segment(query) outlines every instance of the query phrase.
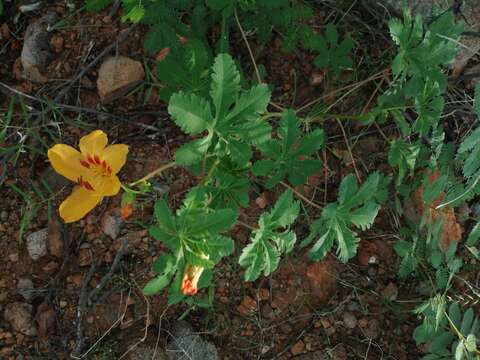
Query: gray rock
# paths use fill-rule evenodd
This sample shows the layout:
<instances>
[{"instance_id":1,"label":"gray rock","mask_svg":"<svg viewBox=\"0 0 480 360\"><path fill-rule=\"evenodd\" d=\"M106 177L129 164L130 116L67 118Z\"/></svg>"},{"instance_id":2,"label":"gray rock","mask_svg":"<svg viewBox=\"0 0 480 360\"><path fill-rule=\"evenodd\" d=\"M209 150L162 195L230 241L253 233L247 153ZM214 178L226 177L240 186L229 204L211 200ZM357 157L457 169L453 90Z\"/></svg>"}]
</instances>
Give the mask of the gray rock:
<instances>
[{"instance_id":1,"label":"gray rock","mask_svg":"<svg viewBox=\"0 0 480 360\"><path fill-rule=\"evenodd\" d=\"M37 330L32 318L32 311L33 307L29 304L18 302L8 304L5 308L4 315L5 320L10 323L10 324L14 330L23 334L30 336L36 335Z\"/></svg>"},{"instance_id":2,"label":"gray rock","mask_svg":"<svg viewBox=\"0 0 480 360\"><path fill-rule=\"evenodd\" d=\"M21 60L24 70L25 77L30 80L36 82L47 82L46 78L42 73L47 67L52 60L53 56L50 50L50 44L49 44L52 34L47 31L49 25L53 24L56 19L56 15L53 13L48 13L28 26L25 35L21 56Z\"/></svg>"},{"instance_id":3,"label":"gray rock","mask_svg":"<svg viewBox=\"0 0 480 360\"><path fill-rule=\"evenodd\" d=\"M35 232L28 235L26 240L27 242L27 249L30 256L33 260L37 260L43 256L47 254L47 243L48 229L46 228Z\"/></svg>"},{"instance_id":4,"label":"gray rock","mask_svg":"<svg viewBox=\"0 0 480 360\"><path fill-rule=\"evenodd\" d=\"M122 219L117 215L113 214L105 213L101 220L102 230L104 234L109 236L110 237L114 240L117 238L120 232L122 224L123 224Z\"/></svg>"},{"instance_id":5,"label":"gray rock","mask_svg":"<svg viewBox=\"0 0 480 360\"><path fill-rule=\"evenodd\" d=\"M346 328L347 327L349 329L354 329L357 325L357 319L353 313L349 312L345 312L343 315L343 322Z\"/></svg>"},{"instance_id":6,"label":"gray rock","mask_svg":"<svg viewBox=\"0 0 480 360\"><path fill-rule=\"evenodd\" d=\"M213 344L204 340L196 333L195 333L190 325L184 321L180 321L174 326L172 338L166 347L167 355L171 360L218 360L219 358L217 350Z\"/></svg>"},{"instance_id":7,"label":"gray rock","mask_svg":"<svg viewBox=\"0 0 480 360\"><path fill-rule=\"evenodd\" d=\"M7 211L3 210L0 214L0 220L3 221L7 221L8 217L8 215Z\"/></svg>"},{"instance_id":8,"label":"gray rock","mask_svg":"<svg viewBox=\"0 0 480 360\"><path fill-rule=\"evenodd\" d=\"M34 286L32 280L28 278L20 278L17 284L17 291L26 301L30 302L33 297L34 293Z\"/></svg>"},{"instance_id":9,"label":"gray rock","mask_svg":"<svg viewBox=\"0 0 480 360\"><path fill-rule=\"evenodd\" d=\"M119 98L126 94L130 90L144 80L145 75L142 63L123 56L118 56L116 57L108 57L102 64L98 73L97 86L99 95L103 103L107 103Z\"/></svg>"}]
</instances>

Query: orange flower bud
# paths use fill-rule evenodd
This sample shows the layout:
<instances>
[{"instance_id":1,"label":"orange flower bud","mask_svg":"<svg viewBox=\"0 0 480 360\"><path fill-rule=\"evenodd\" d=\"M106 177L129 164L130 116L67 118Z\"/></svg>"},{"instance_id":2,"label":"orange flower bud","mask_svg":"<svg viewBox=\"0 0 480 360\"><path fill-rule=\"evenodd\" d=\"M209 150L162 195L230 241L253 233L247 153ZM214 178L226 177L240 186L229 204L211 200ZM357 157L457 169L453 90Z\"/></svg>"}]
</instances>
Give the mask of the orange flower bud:
<instances>
[{"instance_id":1,"label":"orange flower bud","mask_svg":"<svg viewBox=\"0 0 480 360\"><path fill-rule=\"evenodd\" d=\"M195 295L198 291L198 282L204 270L204 267L199 266L187 265L185 269L184 276L182 281L181 290L184 295L191 296Z\"/></svg>"},{"instance_id":2,"label":"orange flower bud","mask_svg":"<svg viewBox=\"0 0 480 360\"><path fill-rule=\"evenodd\" d=\"M133 213L133 207L131 203L127 203L121 207L121 216L122 220L127 220Z\"/></svg>"}]
</instances>

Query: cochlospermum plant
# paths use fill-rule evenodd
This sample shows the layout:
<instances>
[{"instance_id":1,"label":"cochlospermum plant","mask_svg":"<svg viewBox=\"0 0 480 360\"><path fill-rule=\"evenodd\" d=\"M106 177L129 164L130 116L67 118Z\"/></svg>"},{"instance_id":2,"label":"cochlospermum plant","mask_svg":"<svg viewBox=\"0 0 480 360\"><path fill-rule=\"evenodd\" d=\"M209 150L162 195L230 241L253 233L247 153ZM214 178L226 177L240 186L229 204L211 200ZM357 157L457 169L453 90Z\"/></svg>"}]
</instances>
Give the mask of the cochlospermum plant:
<instances>
[{"instance_id":1,"label":"cochlospermum plant","mask_svg":"<svg viewBox=\"0 0 480 360\"><path fill-rule=\"evenodd\" d=\"M221 260L234 252L234 241L228 234L237 223L250 229L250 243L244 248L238 261L241 268L245 270L244 281L253 281L262 275L267 277L277 269L282 258L292 251L298 239L294 231L295 222L300 213L300 203L293 198L306 199L292 187L305 184L309 176L323 169L318 153L325 145L325 135L320 127L303 134L303 122L292 109L270 114L267 110L271 95L270 88L265 84L257 84L246 90L242 89L240 74L233 59L227 54L219 54L211 68L210 94L204 97L183 91L171 95L168 110L174 122L194 139L176 150L174 161L162 166L138 180L127 185L121 184L117 174L127 160L128 145L107 145L107 136L99 129L80 139L79 150L60 143L49 150L48 155L54 170L77 184L72 193L60 206L60 215L67 222L77 221L87 214L106 196L114 196L123 189L121 217L128 218L134 209L136 195L147 192L149 179L172 167L183 166L199 177L199 183L190 190L179 208L173 211L165 199L157 200L154 209L154 217L148 233L163 244L166 250L153 262L153 269L156 274L144 287L145 295L153 295L168 288L170 305L183 301L193 305L202 303L203 299L192 299L200 290L210 286L214 268ZM251 183L253 179L261 186L268 188L279 186L287 188L272 207L259 216L257 224L248 224L238 221L240 209L248 206ZM368 214L355 212L356 220L352 222L364 229L372 225L379 206L375 204L370 205ZM323 230L323 222L312 230L312 238L317 238ZM352 197L357 188L356 184L350 184L348 195ZM357 246L353 246L347 258L354 255ZM270 124L269 119L279 119L278 124ZM380 182L380 175L376 174L375 186ZM255 152L261 157L255 161ZM322 235L316 246L324 240ZM328 250L334 245L329 243Z\"/></svg>"}]
</instances>

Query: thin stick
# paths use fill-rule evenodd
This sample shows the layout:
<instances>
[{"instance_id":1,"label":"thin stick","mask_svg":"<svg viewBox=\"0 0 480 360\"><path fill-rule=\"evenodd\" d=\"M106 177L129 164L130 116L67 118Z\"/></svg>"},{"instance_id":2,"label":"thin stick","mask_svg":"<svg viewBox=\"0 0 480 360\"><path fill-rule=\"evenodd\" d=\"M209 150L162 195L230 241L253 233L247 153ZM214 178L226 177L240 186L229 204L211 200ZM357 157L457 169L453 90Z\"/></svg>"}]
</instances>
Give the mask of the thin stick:
<instances>
[{"instance_id":1,"label":"thin stick","mask_svg":"<svg viewBox=\"0 0 480 360\"><path fill-rule=\"evenodd\" d=\"M145 301L146 305L146 313L145 318L146 318L144 330L144 334L142 338L128 348L118 359L120 360L125 357L128 353L135 349L138 345L142 343L147 339L148 333L148 329L151 323L150 322L150 303L143 293L142 289L140 288L135 280L133 280L135 284L140 291ZM164 314L166 309L162 315Z\"/></svg>"},{"instance_id":2,"label":"thin stick","mask_svg":"<svg viewBox=\"0 0 480 360\"><path fill-rule=\"evenodd\" d=\"M285 187L291 190L297 197L313 207L320 210L323 209L320 205L312 201L306 197L298 191L283 181L281 181L280 184Z\"/></svg>"},{"instance_id":3,"label":"thin stick","mask_svg":"<svg viewBox=\"0 0 480 360\"><path fill-rule=\"evenodd\" d=\"M88 308L88 292L87 288L90 281L95 271L95 263L92 252L90 250L90 255L92 259L91 266L85 278L84 279L81 287L78 305L76 317L76 344L74 349L70 356L76 359L81 359L81 356L80 356L85 340L83 336L83 323L82 325L83 314L87 312Z\"/></svg>"},{"instance_id":4,"label":"thin stick","mask_svg":"<svg viewBox=\"0 0 480 360\"><path fill-rule=\"evenodd\" d=\"M50 107L57 108L61 108L65 110L75 112L82 113L93 114L110 118L147 129L149 130L158 131L159 129L153 126L144 124L138 122L132 121L122 117L106 112L100 111L95 109L59 103L52 103L42 99L38 98L32 96L22 92L4 83L0 82L0 92L6 94L4 95L10 96L13 94L19 96L37 103L43 104L47 104L47 109ZM32 111L29 113L32 115L39 115L44 114L46 110L36 112ZM31 130L35 127L30 127Z\"/></svg>"},{"instance_id":5,"label":"thin stick","mask_svg":"<svg viewBox=\"0 0 480 360\"><path fill-rule=\"evenodd\" d=\"M130 188L131 187L135 186L143 182L145 182L151 178L156 176L163 172L164 171L177 165L176 164L175 162L171 162L167 164L166 164L147 174L147 175L140 179L134 182L129 184Z\"/></svg>"},{"instance_id":6,"label":"thin stick","mask_svg":"<svg viewBox=\"0 0 480 360\"><path fill-rule=\"evenodd\" d=\"M128 240L126 237L123 241L119 250L118 250L113 262L109 270L105 276L103 276L100 282L90 293L88 297L88 306L92 306L95 299L99 293L103 290L110 280L116 270L118 266L120 261L125 254L128 246Z\"/></svg>"},{"instance_id":7,"label":"thin stick","mask_svg":"<svg viewBox=\"0 0 480 360\"><path fill-rule=\"evenodd\" d=\"M253 53L246 37L246 35L242 26L239 20L236 8L234 10L234 16L238 27L241 33L243 39L246 45L250 58L251 58L254 69L257 79L257 81L259 84L263 82L260 75L257 65L255 61Z\"/></svg>"},{"instance_id":8,"label":"thin stick","mask_svg":"<svg viewBox=\"0 0 480 360\"><path fill-rule=\"evenodd\" d=\"M385 80L385 77L383 77L372 94L367 102L363 108L361 112L361 114L365 114L369 106L373 100L375 96L379 90L381 86ZM373 121L374 125L385 140L388 144L390 142L388 138L380 127L376 121Z\"/></svg>"},{"instance_id":9,"label":"thin stick","mask_svg":"<svg viewBox=\"0 0 480 360\"><path fill-rule=\"evenodd\" d=\"M352 84L350 84L346 86L328 93L302 106L295 111L299 113L314 105L320 101L331 96L343 91L346 90L353 88L357 89L358 88L369 82L385 76L387 71L389 71L389 69L385 69L380 72L371 76L368 78L359 82Z\"/></svg>"},{"instance_id":10,"label":"thin stick","mask_svg":"<svg viewBox=\"0 0 480 360\"><path fill-rule=\"evenodd\" d=\"M451 200L447 202L440 204L435 207L435 210L437 210L449 205L454 202L459 200L466 195L473 189L474 189L477 184L480 180L480 176L478 176L474 181L470 187L464 192L458 196Z\"/></svg>"},{"instance_id":11,"label":"thin stick","mask_svg":"<svg viewBox=\"0 0 480 360\"><path fill-rule=\"evenodd\" d=\"M87 355L105 338L117 325L122 323L122 322L125 317L128 307L128 299L130 296L130 291L126 299L125 304L124 310L120 317L118 317L116 321L107 329L105 333L101 335L89 349L79 357L76 357L76 359L82 359Z\"/></svg>"},{"instance_id":12,"label":"thin stick","mask_svg":"<svg viewBox=\"0 0 480 360\"><path fill-rule=\"evenodd\" d=\"M250 57L253 65L257 80L259 84L263 83L254 56L244 30L239 20L236 8L234 10L234 16L238 27L241 33L243 39L245 43ZM270 102L271 105L278 110L283 111L284 109L280 106L273 102Z\"/></svg>"},{"instance_id":13,"label":"thin stick","mask_svg":"<svg viewBox=\"0 0 480 360\"><path fill-rule=\"evenodd\" d=\"M237 220L237 222L238 224L247 228L253 231L258 229L246 223L239 220Z\"/></svg>"},{"instance_id":14,"label":"thin stick","mask_svg":"<svg viewBox=\"0 0 480 360\"><path fill-rule=\"evenodd\" d=\"M345 130L340 120L336 119L336 120L340 127L344 138L345 143L347 147L349 154L351 158L355 173L358 181L361 182L361 178L357 168L356 165L355 158L354 160L353 154L351 150Z\"/></svg>"}]
</instances>

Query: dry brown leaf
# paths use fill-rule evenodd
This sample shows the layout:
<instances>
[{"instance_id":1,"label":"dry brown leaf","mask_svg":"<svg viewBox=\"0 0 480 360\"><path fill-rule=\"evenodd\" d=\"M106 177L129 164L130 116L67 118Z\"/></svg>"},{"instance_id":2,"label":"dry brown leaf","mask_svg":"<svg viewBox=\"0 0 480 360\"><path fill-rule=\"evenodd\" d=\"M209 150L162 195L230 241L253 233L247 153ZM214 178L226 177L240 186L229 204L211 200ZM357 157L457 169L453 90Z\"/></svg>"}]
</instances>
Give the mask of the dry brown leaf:
<instances>
[{"instance_id":1,"label":"dry brown leaf","mask_svg":"<svg viewBox=\"0 0 480 360\"><path fill-rule=\"evenodd\" d=\"M440 219L443 221L442 237L440 247L443 252L446 252L454 242L459 242L462 240L463 228L458 222L453 208L447 205L439 209L435 208L443 202L445 195L443 192L433 201L429 208L426 209L423 200L424 187L420 186L417 190L414 191L411 197L411 201L419 221L421 216L427 216L427 221L432 223ZM436 171L429 175L428 181L431 185L440 177L440 173Z\"/></svg>"}]
</instances>

